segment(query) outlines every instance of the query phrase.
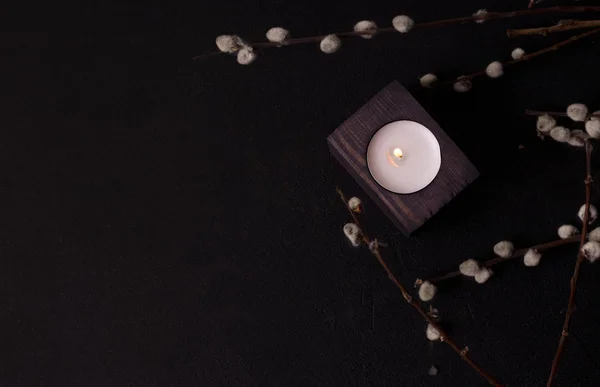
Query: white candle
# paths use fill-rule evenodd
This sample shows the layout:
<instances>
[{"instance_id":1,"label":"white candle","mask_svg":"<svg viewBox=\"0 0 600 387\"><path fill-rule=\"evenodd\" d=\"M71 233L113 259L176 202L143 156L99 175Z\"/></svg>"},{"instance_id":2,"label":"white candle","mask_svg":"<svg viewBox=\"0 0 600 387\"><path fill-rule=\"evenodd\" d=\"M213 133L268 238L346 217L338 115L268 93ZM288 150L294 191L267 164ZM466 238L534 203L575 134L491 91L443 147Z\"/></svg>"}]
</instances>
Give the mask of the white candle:
<instances>
[{"instance_id":1,"label":"white candle","mask_svg":"<svg viewBox=\"0 0 600 387\"><path fill-rule=\"evenodd\" d=\"M441 165L441 156L439 144L436 138L425 126L413 121L395 121L384 126L377 131L370 142L367 151L367 165L374 179L384 188L395 193L406 194L418 191L430 184L438 173Z\"/></svg>"}]
</instances>

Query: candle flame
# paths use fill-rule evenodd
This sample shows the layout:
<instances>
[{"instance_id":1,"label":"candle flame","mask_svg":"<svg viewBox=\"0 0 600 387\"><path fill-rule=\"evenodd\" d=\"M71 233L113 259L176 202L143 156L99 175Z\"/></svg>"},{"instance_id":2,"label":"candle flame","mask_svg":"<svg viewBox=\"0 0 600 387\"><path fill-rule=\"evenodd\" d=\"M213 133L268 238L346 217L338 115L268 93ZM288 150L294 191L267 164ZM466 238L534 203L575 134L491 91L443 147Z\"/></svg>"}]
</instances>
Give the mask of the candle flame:
<instances>
[{"instance_id":1,"label":"candle flame","mask_svg":"<svg viewBox=\"0 0 600 387\"><path fill-rule=\"evenodd\" d=\"M387 153L387 158L389 163L394 167L399 168L404 156L402 150L399 148L394 148L394 149Z\"/></svg>"}]
</instances>

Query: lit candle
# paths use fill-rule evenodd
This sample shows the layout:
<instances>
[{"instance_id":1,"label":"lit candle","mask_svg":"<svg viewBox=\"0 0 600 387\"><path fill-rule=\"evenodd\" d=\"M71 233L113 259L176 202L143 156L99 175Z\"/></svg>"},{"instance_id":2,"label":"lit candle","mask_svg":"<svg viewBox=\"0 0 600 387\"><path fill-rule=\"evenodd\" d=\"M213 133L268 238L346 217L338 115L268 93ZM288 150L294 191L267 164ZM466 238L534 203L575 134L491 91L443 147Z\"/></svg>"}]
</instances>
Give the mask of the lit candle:
<instances>
[{"instance_id":1,"label":"lit candle","mask_svg":"<svg viewBox=\"0 0 600 387\"><path fill-rule=\"evenodd\" d=\"M425 126L413 121L395 121L384 126L377 131L370 141L367 151L367 165L374 179L384 188L395 193L406 194L415 192L424 188L432 182L439 171L441 164L441 156L439 144L436 138Z\"/></svg>"}]
</instances>

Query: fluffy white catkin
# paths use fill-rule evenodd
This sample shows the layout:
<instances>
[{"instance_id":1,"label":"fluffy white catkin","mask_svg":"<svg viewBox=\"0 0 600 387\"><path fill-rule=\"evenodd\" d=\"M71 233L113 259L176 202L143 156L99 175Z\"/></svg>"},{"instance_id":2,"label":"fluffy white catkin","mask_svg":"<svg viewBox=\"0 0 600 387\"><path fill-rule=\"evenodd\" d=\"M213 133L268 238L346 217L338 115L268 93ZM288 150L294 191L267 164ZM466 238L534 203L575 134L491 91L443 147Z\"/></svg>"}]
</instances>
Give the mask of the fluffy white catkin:
<instances>
[{"instance_id":1,"label":"fluffy white catkin","mask_svg":"<svg viewBox=\"0 0 600 387\"><path fill-rule=\"evenodd\" d=\"M343 226L343 231L346 236L350 241L352 245L356 247L360 245L361 230L360 229L355 223L348 223Z\"/></svg>"},{"instance_id":2,"label":"fluffy white catkin","mask_svg":"<svg viewBox=\"0 0 600 387\"><path fill-rule=\"evenodd\" d=\"M583 147L585 144L585 140L582 138L578 136L574 135L573 131L572 134L572 136L568 139L567 143L572 146L579 147Z\"/></svg>"},{"instance_id":3,"label":"fluffy white catkin","mask_svg":"<svg viewBox=\"0 0 600 387\"><path fill-rule=\"evenodd\" d=\"M592 263L599 258L600 258L600 243L599 243L595 241L590 241L586 243L585 243L582 248L581 250L585 258L592 262Z\"/></svg>"},{"instance_id":4,"label":"fluffy white catkin","mask_svg":"<svg viewBox=\"0 0 600 387\"><path fill-rule=\"evenodd\" d=\"M499 241L493 248L494 253L501 257L506 258L511 256L514 250L514 246L512 242L508 241Z\"/></svg>"},{"instance_id":5,"label":"fluffy white catkin","mask_svg":"<svg viewBox=\"0 0 600 387\"><path fill-rule=\"evenodd\" d=\"M476 282L481 284L484 283L491 277L493 273L491 269L487 268L483 267L485 268L482 268L476 273L474 277Z\"/></svg>"},{"instance_id":6,"label":"fluffy white catkin","mask_svg":"<svg viewBox=\"0 0 600 387\"><path fill-rule=\"evenodd\" d=\"M251 64L255 60L257 56L252 47L243 47L238 51L237 56L237 61L239 64L246 65Z\"/></svg>"},{"instance_id":7,"label":"fluffy white catkin","mask_svg":"<svg viewBox=\"0 0 600 387\"><path fill-rule=\"evenodd\" d=\"M476 23L480 24L485 22L488 11L485 9L481 9L477 11L471 16L477 17Z\"/></svg>"},{"instance_id":8,"label":"fluffy white catkin","mask_svg":"<svg viewBox=\"0 0 600 387\"><path fill-rule=\"evenodd\" d=\"M600 242L600 227L596 227L595 229L590 232L589 231L588 237L590 241L593 241Z\"/></svg>"},{"instance_id":9,"label":"fluffy white catkin","mask_svg":"<svg viewBox=\"0 0 600 387\"><path fill-rule=\"evenodd\" d=\"M578 129L571 131L571 135L568 141L569 144L573 146L579 147L583 147L585 143L585 140L589 138L589 135L583 131Z\"/></svg>"},{"instance_id":10,"label":"fluffy white catkin","mask_svg":"<svg viewBox=\"0 0 600 387\"><path fill-rule=\"evenodd\" d=\"M571 135L574 136L576 136L582 139L589 139L590 137L585 131L578 129L571 131Z\"/></svg>"},{"instance_id":11,"label":"fluffy white catkin","mask_svg":"<svg viewBox=\"0 0 600 387\"><path fill-rule=\"evenodd\" d=\"M491 78L497 78L503 75L503 67L502 63L498 61L494 61L489 64L486 69L486 74Z\"/></svg>"},{"instance_id":12,"label":"fluffy white catkin","mask_svg":"<svg viewBox=\"0 0 600 387\"><path fill-rule=\"evenodd\" d=\"M525 55L525 51L521 48L516 48L511 52L511 56L514 60L518 60L520 59Z\"/></svg>"},{"instance_id":13,"label":"fluffy white catkin","mask_svg":"<svg viewBox=\"0 0 600 387\"><path fill-rule=\"evenodd\" d=\"M588 223L589 224L593 223L596 220L598 216L598 212L595 206L591 204L590 204L589 208L589 212ZM583 223L585 211L585 204L580 207L580 208L578 212L578 216L581 220Z\"/></svg>"},{"instance_id":14,"label":"fluffy white catkin","mask_svg":"<svg viewBox=\"0 0 600 387\"><path fill-rule=\"evenodd\" d=\"M550 136L555 140L558 142L566 142L569 140L570 136L570 130L561 126L555 126L550 132Z\"/></svg>"},{"instance_id":15,"label":"fluffy white catkin","mask_svg":"<svg viewBox=\"0 0 600 387\"><path fill-rule=\"evenodd\" d=\"M574 104L572 104L568 106L567 110L567 114L569 118L570 118L574 121L584 121L586 118L588 113L588 109L586 105L578 103Z\"/></svg>"},{"instance_id":16,"label":"fluffy white catkin","mask_svg":"<svg viewBox=\"0 0 600 387\"><path fill-rule=\"evenodd\" d=\"M434 83L437 82L438 79L436 75L431 73L430 73L423 75L420 79L420 83L423 87L427 88L431 88Z\"/></svg>"},{"instance_id":17,"label":"fluffy white catkin","mask_svg":"<svg viewBox=\"0 0 600 387\"><path fill-rule=\"evenodd\" d=\"M215 42L218 48L221 52L234 53L240 50L245 44L242 39L238 36L234 35L221 35L216 38Z\"/></svg>"},{"instance_id":18,"label":"fluffy white catkin","mask_svg":"<svg viewBox=\"0 0 600 387\"><path fill-rule=\"evenodd\" d=\"M370 20L362 20L364 21L360 21L354 25L354 31L357 32L367 32L372 31L368 34L361 34L360 36L363 38L367 39L371 39L374 35L377 29L377 26L375 22Z\"/></svg>"},{"instance_id":19,"label":"fluffy white catkin","mask_svg":"<svg viewBox=\"0 0 600 387\"><path fill-rule=\"evenodd\" d=\"M457 92L464 93L469 91L472 87L472 83L470 80L466 79L460 79L464 77L465 76L460 76L462 77L459 77L455 83L454 82L453 89Z\"/></svg>"},{"instance_id":20,"label":"fluffy white catkin","mask_svg":"<svg viewBox=\"0 0 600 387\"><path fill-rule=\"evenodd\" d=\"M395 17L394 17L392 21L392 24L394 28L398 31L402 33L406 33L410 31L413 27L415 23L414 23L413 19L408 16L404 15L399 15Z\"/></svg>"},{"instance_id":21,"label":"fluffy white catkin","mask_svg":"<svg viewBox=\"0 0 600 387\"><path fill-rule=\"evenodd\" d=\"M480 267L479 262L473 259L470 259L463 262L459 265L459 270L463 275L468 276L475 276L475 274L479 271Z\"/></svg>"},{"instance_id":22,"label":"fluffy white catkin","mask_svg":"<svg viewBox=\"0 0 600 387\"><path fill-rule=\"evenodd\" d=\"M592 137L597 139L600 138L600 118L598 117L590 117L590 118L585 124L585 128L587 133ZM600 111L597 111L592 114L600 114Z\"/></svg>"},{"instance_id":23,"label":"fluffy white catkin","mask_svg":"<svg viewBox=\"0 0 600 387\"><path fill-rule=\"evenodd\" d=\"M341 46L341 40L338 36L334 34L331 34L326 36L321 40L320 44L320 48L322 52L329 54L338 51Z\"/></svg>"},{"instance_id":24,"label":"fluffy white catkin","mask_svg":"<svg viewBox=\"0 0 600 387\"><path fill-rule=\"evenodd\" d=\"M581 138L576 136L572 136L568 139L567 143L572 146L579 147L583 147L585 144L584 140Z\"/></svg>"},{"instance_id":25,"label":"fluffy white catkin","mask_svg":"<svg viewBox=\"0 0 600 387\"><path fill-rule=\"evenodd\" d=\"M535 249L529 249L525 255L524 256L524 262L525 266L531 267L536 266L538 265L541 259L541 253Z\"/></svg>"},{"instance_id":26,"label":"fluffy white catkin","mask_svg":"<svg viewBox=\"0 0 600 387\"><path fill-rule=\"evenodd\" d=\"M269 29L266 34L267 40L271 41L269 42L281 43L285 42L289 37L290 35L289 31L281 27L274 27L270 29Z\"/></svg>"},{"instance_id":27,"label":"fluffy white catkin","mask_svg":"<svg viewBox=\"0 0 600 387\"><path fill-rule=\"evenodd\" d=\"M538 130L544 133L546 133L553 129L556 125L556 120L551 116L547 114L543 114L545 115L538 116L536 126Z\"/></svg>"},{"instance_id":28,"label":"fluffy white catkin","mask_svg":"<svg viewBox=\"0 0 600 387\"><path fill-rule=\"evenodd\" d=\"M558 228L558 234L561 239L565 239L577 234L578 234L578 230L575 226L567 224L563 225Z\"/></svg>"},{"instance_id":29,"label":"fluffy white catkin","mask_svg":"<svg viewBox=\"0 0 600 387\"><path fill-rule=\"evenodd\" d=\"M353 197L348 200L348 206L351 210L356 212L360 212L362 201L357 197Z\"/></svg>"},{"instance_id":30,"label":"fluffy white catkin","mask_svg":"<svg viewBox=\"0 0 600 387\"><path fill-rule=\"evenodd\" d=\"M429 301L433 299L436 293L437 289L437 287L429 282L430 281L426 281L421 284L421 285L418 292L419 296L419 298L423 301Z\"/></svg>"},{"instance_id":31,"label":"fluffy white catkin","mask_svg":"<svg viewBox=\"0 0 600 387\"><path fill-rule=\"evenodd\" d=\"M431 341L435 341L440 339L440 335L441 336L439 332L433 325L429 324L428 325L426 331L426 335L429 340Z\"/></svg>"}]
</instances>

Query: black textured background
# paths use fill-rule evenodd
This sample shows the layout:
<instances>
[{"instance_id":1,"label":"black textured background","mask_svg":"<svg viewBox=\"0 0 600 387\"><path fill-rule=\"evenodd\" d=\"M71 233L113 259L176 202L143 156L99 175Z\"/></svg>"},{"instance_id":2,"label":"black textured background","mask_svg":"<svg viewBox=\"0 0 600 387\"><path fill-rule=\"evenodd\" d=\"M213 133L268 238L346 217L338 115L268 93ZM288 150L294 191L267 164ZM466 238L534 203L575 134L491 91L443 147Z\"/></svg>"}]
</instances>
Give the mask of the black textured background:
<instances>
[{"instance_id":1,"label":"black textured background","mask_svg":"<svg viewBox=\"0 0 600 387\"><path fill-rule=\"evenodd\" d=\"M594 18L600 15L548 15L415 31L406 36L387 34L371 41L356 39L346 42L339 53L327 56L311 45L265 51L252 66L239 66L227 55L193 63L191 56L213 49L215 35L232 32L257 41L269 27L282 24L298 36L344 30L365 17L387 25L395 14L406 13L421 21L468 15L481 7L499 11L525 8L528 0L466 1L303 1L187 1L167 3L75 5L61 9L53 2L22 10L27 24L6 23L0 45L3 53L0 110L0 299L1 386L464 386L486 384L446 346L425 340L423 321L408 307L366 250L350 248L340 229L349 218L333 189L339 184L349 196L363 194L327 151L326 135L394 78L407 86L483 174L479 179L409 239L402 236L366 197L366 222L371 233L391 243L385 256L404 283L453 268L468 257L487 258L495 241L508 238L520 247L554 239L559 224L577 221L575 213L584 200L582 150L536 138L533 118L524 116L524 108L560 110L576 100L600 109L598 70L600 63L600 35L508 70L502 80L477 80L470 94L418 90L418 76L432 71L444 79L480 69L494 59L506 60L515 45L531 52L567 36L531 37L510 41L505 35L506 28L545 25L566 17ZM536 269L514 262L498 267L495 276L484 286L463 279L444 285L434 303L458 342L469 346L472 357L497 378L513 386L544 385L561 328L576 248L571 246L548 253ZM557 382L561 386L592 386L600 384L599 266L586 264L582 270L575 314ZM437 377L426 375L432 363L440 369ZM600 199L595 185L591 198Z\"/></svg>"}]
</instances>

